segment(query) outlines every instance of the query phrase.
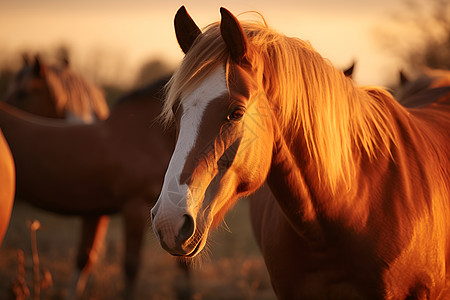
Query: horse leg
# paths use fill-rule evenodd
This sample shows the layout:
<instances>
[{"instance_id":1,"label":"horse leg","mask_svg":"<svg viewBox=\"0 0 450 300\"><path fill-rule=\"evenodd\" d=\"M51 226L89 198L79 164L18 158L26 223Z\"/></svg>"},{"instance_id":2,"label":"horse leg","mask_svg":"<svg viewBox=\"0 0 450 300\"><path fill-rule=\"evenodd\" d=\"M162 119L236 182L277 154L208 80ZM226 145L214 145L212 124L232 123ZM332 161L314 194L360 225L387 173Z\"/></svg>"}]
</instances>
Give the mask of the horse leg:
<instances>
[{"instance_id":1,"label":"horse leg","mask_svg":"<svg viewBox=\"0 0 450 300\"><path fill-rule=\"evenodd\" d=\"M77 299L81 297L92 269L98 259L98 255L105 238L109 221L109 216L103 215L101 216L93 216L83 217L82 222L82 228L77 257L77 271L74 277L72 286L69 295L68 299Z\"/></svg>"},{"instance_id":2,"label":"horse leg","mask_svg":"<svg viewBox=\"0 0 450 300\"><path fill-rule=\"evenodd\" d=\"M176 292L178 300L190 300L192 297L192 290L190 272L190 268L189 263L185 260L181 259L177 259L177 263L178 267L181 272L178 276L176 276L175 280L174 288Z\"/></svg>"},{"instance_id":3,"label":"horse leg","mask_svg":"<svg viewBox=\"0 0 450 300\"><path fill-rule=\"evenodd\" d=\"M133 299L133 292L139 266L140 256L144 233L149 217L149 204L140 198L136 198L129 201L124 205L123 212L125 231L125 241L126 246L125 253L125 271L126 281L124 295L125 299Z\"/></svg>"},{"instance_id":4,"label":"horse leg","mask_svg":"<svg viewBox=\"0 0 450 300\"><path fill-rule=\"evenodd\" d=\"M136 198L126 203L123 210L124 223L125 227L126 250L125 259L125 268L126 282L124 296L125 299L133 299L133 292L138 270L144 233L149 219L149 204L142 199ZM181 271L181 275L177 277L175 287L177 294L178 300L186 300L191 299L192 294L190 278L190 268L188 263L183 260L176 260Z\"/></svg>"}]
</instances>

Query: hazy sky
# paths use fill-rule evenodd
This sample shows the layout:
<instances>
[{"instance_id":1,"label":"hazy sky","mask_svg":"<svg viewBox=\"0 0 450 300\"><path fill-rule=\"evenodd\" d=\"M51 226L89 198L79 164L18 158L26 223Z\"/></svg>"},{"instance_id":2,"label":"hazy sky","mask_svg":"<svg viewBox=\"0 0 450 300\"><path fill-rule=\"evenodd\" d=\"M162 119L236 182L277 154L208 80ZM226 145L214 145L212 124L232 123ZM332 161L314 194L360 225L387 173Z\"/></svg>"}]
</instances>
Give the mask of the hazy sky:
<instances>
[{"instance_id":1,"label":"hazy sky","mask_svg":"<svg viewBox=\"0 0 450 300\"><path fill-rule=\"evenodd\" d=\"M310 41L317 51L334 63L336 67L347 67L355 58L358 63L355 75L358 82L362 84L384 84L395 77L401 65L397 63L394 56L380 47L374 37L374 31L384 24L390 13L402 9L401 0L346 0L342 1L326 0L295 1L291 0L269 1L265 0L237 1L189 1L99 0L95 1L83 0L72 1L66 0L0 0L0 55L10 57L1 59L19 60L20 51L27 49L46 51L62 44L68 45L72 51L70 56L75 66L81 70L95 68L99 77L110 77L126 82L133 79L136 71L144 62L157 55L175 65L181 60L182 54L177 45L173 29L173 16L180 6L184 4L200 28L220 19L219 7L224 6L236 14L255 9L263 14L270 26L282 33Z\"/></svg>"}]
</instances>

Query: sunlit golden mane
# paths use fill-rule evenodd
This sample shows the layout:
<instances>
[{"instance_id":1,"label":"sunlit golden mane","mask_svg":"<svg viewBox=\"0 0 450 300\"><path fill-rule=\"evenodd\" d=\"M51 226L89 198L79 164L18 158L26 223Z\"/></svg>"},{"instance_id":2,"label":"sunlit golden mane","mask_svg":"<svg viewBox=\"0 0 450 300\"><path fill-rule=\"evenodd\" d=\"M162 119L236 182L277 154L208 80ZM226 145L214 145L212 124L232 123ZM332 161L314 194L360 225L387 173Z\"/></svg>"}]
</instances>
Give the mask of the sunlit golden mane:
<instances>
[{"instance_id":1,"label":"sunlit golden mane","mask_svg":"<svg viewBox=\"0 0 450 300\"><path fill-rule=\"evenodd\" d=\"M53 97L58 111L69 111L82 119L87 119L91 117L91 114L95 115L99 120L105 120L109 115L109 109L105 101L103 91L94 85L86 81L67 67L62 68L50 67L46 67L45 74L45 78L49 88L49 90Z\"/></svg>"},{"instance_id":2,"label":"sunlit golden mane","mask_svg":"<svg viewBox=\"0 0 450 300\"><path fill-rule=\"evenodd\" d=\"M383 106L381 99L391 97L386 91L374 88L358 88L339 71L317 53L308 42L282 35L271 29L265 23L251 22L241 22L251 46L248 56L256 73L259 86L277 111L280 128L287 131L303 132L311 158L317 162L320 179L334 188L340 179L349 187L350 179L355 172L355 163L362 151L372 158L379 148L389 149L391 142L394 138L394 131L390 125L388 108ZM164 123L169 124L173 118L172 107L185 96L189 94L205 77L222 64L227 68L231 62L228 52L220 34L219 23L213 23L206 28L196 41L167 85L167 97L161 117Z\"/></svg>"}]
</instances>

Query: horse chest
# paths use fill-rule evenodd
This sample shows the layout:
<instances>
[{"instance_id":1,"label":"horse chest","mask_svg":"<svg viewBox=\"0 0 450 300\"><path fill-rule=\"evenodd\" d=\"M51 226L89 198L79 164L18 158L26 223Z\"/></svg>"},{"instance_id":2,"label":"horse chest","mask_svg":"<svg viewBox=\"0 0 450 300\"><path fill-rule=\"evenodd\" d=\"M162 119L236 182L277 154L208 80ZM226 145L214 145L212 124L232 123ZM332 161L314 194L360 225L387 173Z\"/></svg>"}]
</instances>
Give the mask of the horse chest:
<instances>
[{"instance_id":1,"label":"horse chest","mask_svg":"<svg viewBox=\"0 0 450 300\"><path fill-rule=\"evenodd\" d=\"M344 255L339 247L313 247L296 233L286 219L276 202L269 199L263 201L259 198L250 198L250 207L253 229L267 266L274 289L279 299L367 299L369 294L374 299L381 298L379 286L367 286L365 278L369 281L381 273L373 269L370 275L357 274L360 270L354 269L347 264L354 258L351 254ZM361 256L355 256L352 263L356 265L365 265L370 269L373 264Z\"/></svg>"},{"instance_id":2,"label":"horse chest","mask_svg":"<svg viewBox=\"0 0 450 300\"><path fill-rule=\"evenodd\" d=\"M267 267L271 276L274 289L280 299L367 299L366 295L361 290L354 278L355 274L345 267L345 263L333 249L317 249L313 250L301 239L293 232L277 236L273 234L263 237L262 251L264 256ZM279 224L282 226L290 226L287 224Z\"/></svg>"}]
</instances>

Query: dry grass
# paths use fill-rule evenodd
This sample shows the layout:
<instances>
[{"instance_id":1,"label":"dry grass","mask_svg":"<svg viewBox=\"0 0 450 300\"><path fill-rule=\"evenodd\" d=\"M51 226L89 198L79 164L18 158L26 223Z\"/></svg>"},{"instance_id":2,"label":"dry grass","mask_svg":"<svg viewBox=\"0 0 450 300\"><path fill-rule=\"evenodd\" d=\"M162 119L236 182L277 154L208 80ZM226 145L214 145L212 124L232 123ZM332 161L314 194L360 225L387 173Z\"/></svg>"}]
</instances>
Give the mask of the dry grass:
<instances>
[{"instance_id":1,"label":"dry grass","mask_svg":"<svg viewBox=\"0 0 450 300\"><path fill-rule=\"evenodd\" d=\"M27 220L38 219L42 225L37 234L38 247L41 267L49 270L53 279L53 286L41 290L41 299L63 299L67 294L72 278L75 265L76 248L81 221L75 217L60 216L42 211L22 202L16 202L10 226L0 252L0 299L15 299L13 288L18 278L18 250L23 248L26 277L24 278L31 291L33 284L32 271L33 267L29 229L26 224ZM192 271L193 298L197 300L216 299L275 299L263 260L255 243L250 228L247 202L243 200L228 214L227 221L230 232L224 227L215 232L210 240L209 253ZM176 299L176 290L182 276L173 257L164 252L154 238L152 233L149 229L142 258L142 264L136 288L136 299ZM122 227L122 219L118 216L112 217L105 244L102 248L99 261L89 281L83 298L92 300L119 299L124 287L124 279L122 271L123 244Z\"/></svg>"}]
</instances>

